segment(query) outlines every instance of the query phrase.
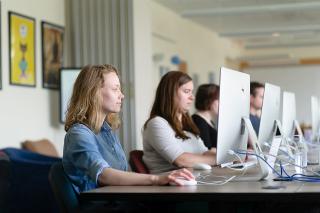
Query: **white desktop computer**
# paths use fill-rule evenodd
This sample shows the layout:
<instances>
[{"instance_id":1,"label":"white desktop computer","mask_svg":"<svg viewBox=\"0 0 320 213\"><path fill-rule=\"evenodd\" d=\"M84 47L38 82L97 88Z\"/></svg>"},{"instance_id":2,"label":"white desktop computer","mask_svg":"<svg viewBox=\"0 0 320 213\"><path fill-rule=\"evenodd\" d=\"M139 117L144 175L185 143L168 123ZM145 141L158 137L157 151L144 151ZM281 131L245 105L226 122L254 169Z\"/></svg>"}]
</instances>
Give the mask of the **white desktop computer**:
<instances>
[{"instance_id":1,"label":"white desktop computer","mask_svg":"<svg viewBox=\"0 0 320 213\"><path fill-rule=\"evenodd\" d=\"M265 83L265 86L263 102L261 114L259 133L258 136L258 140L261 147L264 143L271 143L272 139L276 135L277 131L281 131L281 125L279 120L280 118L280 100L281 90L278 86L267 83Z\"/></svg>"},{"instance_id":2,"label":"white desktop computer","mask_svg":"<svg viewBox=\"0 0 320 213\"><path fill-rule=\"evenodd\" d=\"M300 127L299 123L296 118L296 103L295 94L290 92L285 91L283 92L282 117L282 128L284 137L288 140L292 140L294 135L300 135L302 138L302 131Z\"/></svg>"},{"instance_id":3,"label":"white desktop computer","mask_svg":"<svg viewBox=\"0 0 320 213\"><path fill-rule=\"evenodd\" d=\"M281 150L285 150L292 160L294 157L294 153L299 150L303 150L305 154L304 157L305 158L307 158L308 147L304 140L303 133L300 127L300 125L296 118L296 103L295 94L290 92L285 91L283 92L282 123L282 131L283 139L282 148L285 147L285 149L281 149ZM307 160L305 159L304 161L306 164Z\"/></svg>"},{"instance_id":4,"label":"white desktop computer","mask_svg":"<svg viewBox=\"0 0 320 213\"><path fill-rule=\"evenodd\" d=\"M296 119L296 107L295 94L290 92L284 91L283 94L282 114L282 128L284 136L285 137L289 138L293 138L295 130L294 131L295 127L294 122Z\"/></svg>"},{"instance_id":5,"label":"white desktop computer","mask_svg":"<svg viewBox=\"0 0 320 213\"><path fill-rule=\"evenodd\" d=\"M229 69L222 67L220 75L220 91L219 106L218 129L217 152L217 165L227 164L238 160L237 156L236 156L230 152L240 150L243 152L247 151L248 136L253 143L254 149L256 154L264 158L261 154L262 153L259 145L257 141L257 137L249 120L250 98L250 77L248 74ZM250 180L258 180L263 179L268 176L269 172L264 161L258 158L258 167L260 168L260 172ZM242 161L246 155L242 155Z\"/></svg>"},{"instance_id":6,"label":"white desktop computer","mask_svg":"<svg viewBox=\"0 0 320 213\"><path fill-rule=\"evenodd\" d=\"M273 169L279 152L280 146L284 152L289 154L285 155L292 157L292 152L285 139L283 136L282 126L280 120L280 110L281 90L279 86L273 85L269 83L266 83L265 86L264 96L262 109L261 116L259 132L258 140L261 147L265 147L262 149L266 152L268 152L267 161Z\"/></svg>"},{"instance_id":7,"label":"white desktop computer","mask_svg":"<svg viewBox=\"0 0 320 213\"><path fill-rule=\"evenodd\" d=\"M232 70L222 67L220 75L220 90L218 120L218 128L217 151L217 164L222 164L238 160L227 152L230 150L247 150L248 132L243 123L242 118L246 117L247 118L249 117L250 101L250 76L247 74ZM242 156L244 160L245 156Z\"/></svg>"}]
</instances>

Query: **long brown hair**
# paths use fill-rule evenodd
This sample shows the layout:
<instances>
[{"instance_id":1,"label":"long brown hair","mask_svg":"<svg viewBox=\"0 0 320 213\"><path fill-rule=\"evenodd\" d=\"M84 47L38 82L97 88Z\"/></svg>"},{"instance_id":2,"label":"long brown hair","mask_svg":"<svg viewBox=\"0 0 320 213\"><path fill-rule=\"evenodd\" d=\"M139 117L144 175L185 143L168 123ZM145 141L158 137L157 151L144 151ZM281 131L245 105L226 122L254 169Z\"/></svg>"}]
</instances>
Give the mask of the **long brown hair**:
<instances>
[{"instance_id":1,"label":"long brown hair","mask_svg":"<svg viewBox=\"0 0 320 213\"><path fill-rule=\"evenodd\" d=\"M184 130L188 131L192 133L197 136L199 135L199 130L193 122L188 112L182 114L182 119L180 123L178 116L178 107L176 101L177 94L179 87L193 80L191 77L185 73L178 71L170 71L162 77L156 91L156 95L149 118L144 125L144 129L146 128L149 121L154 117L159 116L167 120L175 132L177 138L187 139L189 138L184 132Z\"/></svg>"},{"instance_id":2,"label":"long brown hair","mask_svg":"<svg viewBox=\"0 0 320 213\"><path fill-rule=\"evenodd\" d=\"M71 126L76 123L81 123L87 126L96 133L100 131L103 120L109 123L113 129L119 127L120 124L117 113L110 113L107 117L103 117L102 110L102 97L100 91L104 84L104 74L112 72L116 73L118 75L117 69L111 65L106 64L104 65L90 65L83 67L76 80L74 85L72 94L67 110L65 127L65 131L68 131Z\"/></svg>"}]
</instances>

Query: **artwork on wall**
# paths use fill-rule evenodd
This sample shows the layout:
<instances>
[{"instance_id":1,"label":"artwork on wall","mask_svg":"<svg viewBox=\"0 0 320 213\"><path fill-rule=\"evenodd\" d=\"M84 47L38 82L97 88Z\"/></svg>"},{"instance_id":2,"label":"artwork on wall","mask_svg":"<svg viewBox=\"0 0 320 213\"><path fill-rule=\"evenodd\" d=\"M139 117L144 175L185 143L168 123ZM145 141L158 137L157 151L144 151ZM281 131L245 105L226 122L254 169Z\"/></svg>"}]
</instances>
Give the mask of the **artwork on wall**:
<instances>
[{"instance_id":1,"label":"artwork on wall","mask_svg":"<svg viewBox=\"0 0 320 213\"><path fill-rule=\"evenodd\" d=\"M25 16L14 12L9 12L9 55L10 77L10 84L22 86L27 86L36 87L36 79L35 56L35 19L30 17Z\"/></svg>"},{"instance_id":2,"label":"artwork on wall","mask_svg":"<svg viewBox=\"0 0 320 213\"><path fill-rule=\"evenodd\" d=\"M73 86L81 70L81 68L61 68L61 70L59 70L60 88L59 93L60 91L60 121L61 123L65 123L65 118L68 105L70 99L72 94Z\"/></svg>"},{"instance_id":3,"label":"artwork on wall","mask_svg":"<svg viewBox=\"0 0 320 213\"><path fill-rule=\"evenodd\" d=\"M64 28L60 26L43 21L41 24L42 36L42 71L43 87L53 89L59 89L59 70L63 64L63 48L64 32Z\"/></svg>"}]
</instances>

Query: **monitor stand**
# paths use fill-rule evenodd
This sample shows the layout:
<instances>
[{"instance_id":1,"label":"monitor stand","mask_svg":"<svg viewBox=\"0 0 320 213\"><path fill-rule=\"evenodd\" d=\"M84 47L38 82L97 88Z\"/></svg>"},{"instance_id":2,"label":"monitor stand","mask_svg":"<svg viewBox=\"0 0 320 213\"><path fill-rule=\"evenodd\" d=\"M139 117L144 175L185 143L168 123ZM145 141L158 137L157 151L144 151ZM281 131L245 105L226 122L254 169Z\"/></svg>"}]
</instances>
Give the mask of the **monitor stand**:
<instances>
[{"instance_id":1,"label":"monitor stand","mask_svg":"<svg viewBox=\"0 0 320 213\"><path fill-rule=\"evenodd\" d=\"M306 143L305 142L303 133L299 123L297 120L294 120L294 131L296 131L301 138L302 140L303 138L302 142L303 148L307 151L308 151L308 147Z\"/></svg>"},{"instance_id":2,"label":"monitor stand","mask_svg":"<svg viewBox=\"0 0 320 213\"><path fill-rule=\"evenodd\" d=\"M301 135L303 138L303 133L298 121L296 120L294 120L294 131L297 131L298 135Z\"/></svg>"},{"instance_id":3,"label":"monitor stand","mask_svg":"<svg viewBox=\"0 0 320 213\"><path fill-rule=\"evenodd\" d=\"M290 146L287 140L286 141L283 135L281 122L279 120L275 120L274 123L274 127L272 135L270 147L269 152L269 154L267 158L267 161L272 168L274 168L276 160L278 155L278 151L279 151L281 145L285 147L286 149L285 153L291 158L293 157L293 154ZM280 134L281 135L276 135L277 131L278 129ZM271 170L270 166L269 169Z\"/></svg>"},{"instance_id":4,"label":"monitor stand","mask_svg":"<svg viewBox=\"0 0 320 213\"><path fill-rule=\"evenodd\" d=\"M293 123L292 135L297 135L303 139L304 139L303 133L300 126L298 121L296 120L294 120ZM287 146L288 153L291 158L293 159L294 157L292 150L292 145L291 147L289 141L294 139L292 138L293 139L289 138L285 138L284 136L283 145L284 143L286 147ZM307 150L308 150L307 144L303 142L302 144L304 149ZM296 144L294 145L299 145L297 144ZM296 133L298 134L295 134Z\"/></svg>"},{"instance_id":5,"label":"monitor stand","mask_svg":"<svg viewBox=\"0 0 320 213\"><path fill-rule=\"evenodd\" d=\"M260 171L259 176L256 177L260 178L257 180L262 180L266 178L267 178L270 173L270 169L269 171L268 166L262 159L265 159L265 157L260 146L258 142L257 136L255 132L251 123L250 119L245 117L246 118L242 118L243 121L246 129L248 130L249 139L251 140L255 154L261 157L262 158L257 157L257 159Z\"/></svg>"}]
</instances>

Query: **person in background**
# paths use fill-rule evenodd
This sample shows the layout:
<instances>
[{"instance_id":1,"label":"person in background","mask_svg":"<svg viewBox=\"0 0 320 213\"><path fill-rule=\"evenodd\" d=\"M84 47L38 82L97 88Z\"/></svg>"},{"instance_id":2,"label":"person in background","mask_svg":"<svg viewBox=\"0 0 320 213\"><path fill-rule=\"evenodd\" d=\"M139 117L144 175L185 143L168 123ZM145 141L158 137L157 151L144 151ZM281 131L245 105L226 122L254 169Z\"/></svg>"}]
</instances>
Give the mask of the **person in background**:
<instances>
[{"instance_id":1,"label":"person in background","mask_svg":"<svg viewBox=\"0 0 320 213\"><path fill-rule=\"evenodd\" d=\"M161 175L152 175L129 172L126 157L119 140L114 130L121 126L117 115L120 111L124 96L122 92L117 69L111 65L105 65L90 65L83 68L80 73L75 82L70 102L67 110L65 128L66 132L64 143L63 157L62 161L65 172L70 179L75 189L78 193L99 187L109 185L165 185L171 182L181 185L176 177L182 177L188 180L195 179L189 170L182 169Z\"/></svg>"},{"instance_id":2,"label":"person in background","mask_svg":"<svg viewBox=\"0 0 320 213\"><path fill-rule=\"evenodd\" d=\"M143 132L143 144L144 154L143 159L151 173L160 173L169 171L183 167L191 167L195 164L200 163L205 163L211 165L215 165L216 157L214 151L208 150L199 136L200 132L190 116L188 112L194 99L193 92L193 83L191 77L185 73L178 71L171 71L163 76L157 88L154 102L148 120L145 122Z\"/></svg>"},{"instance_id":3,"label":"person in background","mask_svg":"<svg viewBox=\"0 0 320 213\"><path fill-rule=\"evenodd\" d=\"M250 85L250 120L255 131L258 137L260 123L261 111L263 102L264 90L264 85L258 82L251 82Z\"/></svg>"},{"instance_id":4,"label":"person in background","mask_svg":"<svg viewBox=\"0 0 320 213\"><path fill-rule=\"evenodd\" d=\"M196 95L195 103L195 107L198 111L192 115L192 119L197 126L200 132L200 137L203 141L205 145L208 149L215 148L217 144L217 132L216 125L218 116L219 98L219 86L212 84L204 84L199 86Z\"/></svg>"}]
</instances>

